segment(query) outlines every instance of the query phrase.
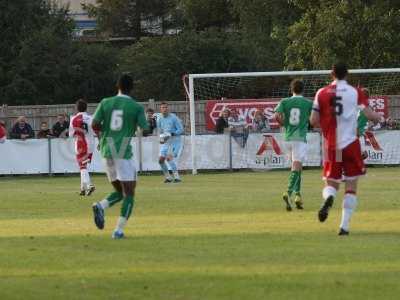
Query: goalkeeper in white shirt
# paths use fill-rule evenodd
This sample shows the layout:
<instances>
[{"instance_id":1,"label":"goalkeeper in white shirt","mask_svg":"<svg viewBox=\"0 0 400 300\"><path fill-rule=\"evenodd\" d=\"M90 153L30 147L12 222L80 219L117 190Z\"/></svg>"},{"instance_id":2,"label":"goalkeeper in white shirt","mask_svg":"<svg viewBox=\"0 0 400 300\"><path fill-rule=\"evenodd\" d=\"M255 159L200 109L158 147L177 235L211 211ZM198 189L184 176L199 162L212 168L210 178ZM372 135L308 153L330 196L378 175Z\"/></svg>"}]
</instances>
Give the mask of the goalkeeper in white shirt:
<instances>
[{"instance_id":1,"label":"goalkeeper in white shirt","mask_svg":"<svg viewBox=\"0 0 400 300\"><path fill-rule=\"evenodd\" d=\"M181 182L177 166L176 160L180 155L182 148L182 140L181 136L183 133L183 128L182 121L174 114L169 112L169 108L167 103L163 102L160 107L160 113L157 117L157 127L159 131L160 135L160 148L159 163L162 171L165 177L165 183L177 182L175 183ZM168 166L168 164L172 171L173 177L170 175Z\"/></svg>"}]
</instances>

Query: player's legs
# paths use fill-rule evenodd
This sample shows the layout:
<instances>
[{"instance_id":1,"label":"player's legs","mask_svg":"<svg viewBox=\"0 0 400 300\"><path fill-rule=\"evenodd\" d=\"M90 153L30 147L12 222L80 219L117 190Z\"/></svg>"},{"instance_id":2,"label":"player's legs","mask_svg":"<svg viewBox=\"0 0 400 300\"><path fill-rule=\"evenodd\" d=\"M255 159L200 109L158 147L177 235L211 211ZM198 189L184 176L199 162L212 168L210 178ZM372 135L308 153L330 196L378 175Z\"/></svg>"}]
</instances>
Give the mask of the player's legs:
<instances>
[{"instance_id":1,"label":"player's legs","mask_svg":"<svg viewBox=\"0 0 400 300\"><path fill-rule=\"evenodd\" d=\"M325 186L322 192L322 196L323 200L320 210L318 212L318 218L320 222L324 222L328 218L329 211L332 206L341 182L342 180L343 167L342 162L342 150L331 150L324 154L324 161L323 178L325 181Z\"/></svg>"},{"instance_id":2,"label":"player's legs","mask_svg":"<svg viewBox=\"0 0 400 300\"><path fill-rule=\"evenodd\" d=\"M108 179L111 183L114 188L114 191L110 193L107 197L100 201L93 204L94 221L96 225L99 229L103 229L105 221L104 216L104 212L107 208L112 206L123 199L122 186L118 178L117 177L117 173L115 161L112 159L104 159L104 163Z\"/></svg>"},{"instance_id":3,"label":"player's legs","mask_svg":"<svg viewBox=\"0 0 400 300\"><path fill-rule=\"evenodd\" d=\"M170 174L168 168L166 157L167 156L160 156L159 159L159 163L162 171L165 178L165 183L169 183L173 181L173 179Z\"/></svg>"},{"instance_id":4,"label":"player's legs","mask_svg":"<svg viewBox=\"0 0 400 300\"><path fill-rule=\"evenodd\" d=\"M292 159L291 180L292 178L291 185L291 189L295 196L295 204L298 209L303 209L303 204L301 196L301 185L302 165L305 160L307 152L307 144L304 142L297 141L293 142L292 151Z\"/></svg>"},{"instance_id":5,"label":"player's legs","mask_svg":"<svg viewBox=\"0 0 400 300\"><path fill-rule=\"evenodd\" d=\"M323 201L320 209L318 212L318 217L320 222L324 222L327 218L329 213L329 211L332 206L338 190L339 190L340 184L338 181L334 180L326 179L325 182L325 186L322 191L322 195Z\"/></svg>"},{"instance_id":6,"label":"player's legs","mask_svg":"<svg viewBox=\"0 0 400 300\"><path fill-rule=\"evenodd\" d=\"M78 154L77 154L76 158L80 168L80 177L81 181L80 196L89 195L94 192L95 188L91 181L91 180L88 169L88 165L90 164L92 157L92 153L83 152Z\"/></svg>"},{"instance_id":7,"label":"player's legs","mask_svg":"<svg viewBox=\"0 0 400 300\"><path fill-rule=\"evenodd\" d=\"M111 183L114 188L114 191L112 192L105 198L99 202L101 206L104 210L110 207L111 207L123 199L123 191L121 182L118 180L116 180L112 182Z\"/></svg>"},{"instance_id":8,"label":"player's legs","mask_svg":"<svg viewBox=\"0 0 400 300\"><path fill-rule=\"evenodd\" d=\"M290 198L294 193L295 197L295 204L298 209L303 209L303 205L301 197L301 180L302 164L305 159L307 150L307 144L303 142L291 141L293 142L286 142L285 147L291 161L291 170L288 181L288 188L287 193L284 193L283 198L286 205L286 210L291 211Z\"/></svg>"},{"instance_id":9,"label":"player's legs","mask_svg":"<svg viewBox=\"0 0 400 300\"><path fill-rule=\"evenodd\" d=\"M168 167L166 163L166 159L168 155L169 145L168 143L165 143L160 145L159 164L162 171L164 175L165 179L164 183L169 183L173 181L173 180L170 174L169 173Z\"/></svg>"},{"instance_id":10,"label":"player's legs","mask_svg":"<svg viewBox=\"0 0 400 300\"><path fill-rule=\"evenodd\" d=\"M292 209L290 197L291 197L293 190L293 183L294 179L293 177L293 173L291 170L291 172L288 179L288 185L287 192L283 193L283 194L282 198L285 205L286 205L286 209L287 211L291 211ZM287 153L288 159L292 162L293 162L292 151L293 146L291 142L285 142L284 145L285 152Z\"/></svg>"},{"instance_id":11,"label":"player's legs","mask_svg":"<svg viewBox=\"0 0 400 300\"><path fill-rule=\"evenodd\" d=\"M126 225L128 220L131 215L133 209L134 203L134 194L136 186L136 181L122 181L121 183L123 191L123 200L122 204L119 218L118 218L116 226L112 236L115 239L119 239L124 237L124 228Z\"/></svg>"},{"instance_id":12,"label":"player's legs","mask_svg":"<svg viewBox=\"0 0 400 300\"><path fill-rule=\"evenodd\" d=\"M81 177L84 177L84 181L85 187L86 196L90 196L95 190L95 187L91 180L90 175L88 169L90 162L91 164L92 157L92 153L86 153L83 161L84 167L83 172L81 168Z\"/></svg>"},{"instance_id":13,"label":"player's legs","mask_svg":"<svg viewBox=\"0 0 400 300\"><path fill-rule=\"evenodd\" d=\"M124 228L128 220L131 215L134 205L134 193L136 185L136 178L137 176L135 167L132 161L133 160L120 159L116 160L117 170L117 177L121 183L123 195L123 200L121 208L120 217L118 218L116 226L112 236L115 239L119 239L124 237Z\"/></svg>"},{"instance_id":14,"label":"player's legs","mask_svg":"<svg viewBox=\"0 0 400 300\"><path fill-rule=\"evenodd\" d=\"M166 157L169 165L171 168L174 178L174 182L181 182L181 178L180 178L177 166L176 160L179 158L181 150L181 143L180 139L175 139L177 140L172 141L171 147L172 153Z\"/></svg>"},{"instance_id":15,"label":"player's legs","mask_svg":"<svg viewBox=\"0 0 400 300\"><path fill-rule=\"evenodd\" d=\"M356 179L354 180L350 180L346 181L345 186L345 194L343 200L342 211L342 215L339 232L339 235L347 235L349 234L349 230L351 217L357 205L357 196L356 198L357 184L358 180Z\"/></svg>"},{"instance_id":16,"label":"player's legs","mask_svg":"<svg viewBox=\"0 0 400 300\"><path fill-rule=\"evenodd\" d=\"M85 161L85 153L79 153L76 155L76 159L80 169L80 195L82 196L86 195L87 183L88 180L87 163L83 161Z\"/></svg>"},{"instance_id":17,"label":"player's legs","mask_svg":"<svg viewBox=\"0 0 400 300\"><path fill-rule=\"evenodd\" d=\"M353 213L357 205L357 196L356 198L358 179L359 177L365 175L365 168L361 152L360 144L358 139L343 150L343 169L345 184L345 194L343 199L342 214L342 219L341 219L339 235L349 235L349 230L350 220Z\"/></svg>"}]
</instances>

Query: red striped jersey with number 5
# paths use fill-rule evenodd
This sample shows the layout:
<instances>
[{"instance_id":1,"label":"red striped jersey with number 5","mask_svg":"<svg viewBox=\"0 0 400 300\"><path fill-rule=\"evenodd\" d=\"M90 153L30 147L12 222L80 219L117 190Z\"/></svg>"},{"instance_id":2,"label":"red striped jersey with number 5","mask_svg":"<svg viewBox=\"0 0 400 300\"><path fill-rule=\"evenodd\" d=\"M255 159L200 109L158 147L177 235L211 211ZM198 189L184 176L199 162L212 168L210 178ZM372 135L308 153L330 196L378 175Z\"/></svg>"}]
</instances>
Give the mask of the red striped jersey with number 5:
<instances>
[{"instance_id":1,"label":"red striped jersey with number 5","mask_svg":"<svg viewBox=\"0 0 400 300\"><path fill-rule=\"evenodd\" d=\"M336 149L343 149L357 139L357 120L358 112L368 106L368 99L362 90L354 87L349 84L344 80L336 80L329 85L319 90L316 94L313 106L314 110L319 111L320 124L324 139L325 149L333 150Z\"/></svg>"}]
</instances>

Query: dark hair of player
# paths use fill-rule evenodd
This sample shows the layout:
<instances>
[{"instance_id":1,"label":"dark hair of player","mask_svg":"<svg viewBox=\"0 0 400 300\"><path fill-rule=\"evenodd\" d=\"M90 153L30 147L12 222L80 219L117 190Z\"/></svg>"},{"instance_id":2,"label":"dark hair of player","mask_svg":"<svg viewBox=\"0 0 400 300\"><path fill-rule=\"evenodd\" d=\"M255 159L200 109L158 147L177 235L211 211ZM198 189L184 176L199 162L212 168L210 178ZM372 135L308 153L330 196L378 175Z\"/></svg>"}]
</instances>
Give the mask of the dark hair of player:
<instances>
[{"instance_id":1,"label":"dark hair of player","mask_svg":"<svg viewBox=\"0 0 400 300\"><path fill-rule=\"evenodd\" d=\"M133 88L133 80L131 76L127 74L124 74L120 76L117 82L117 88L124 94L130 94Z\"/></svg>"},{"instance_id":2,"label":"dark hair of player","mask_svg":"<svg viewBox=\"0 0 400 300\"><path fill-rule=\"evenodd\" d=\"M150 108L149 107L146 111L146 112L153 113L154 113L154 109Z\"/></svg>"},{"instance_id":3,"label":"dark hair of player","mask_svg":"<svg viewBox=\"0 0 400 300\"><path fill-rule=\"evenodd\" d=\"M291 89L292 92L296 94L300 94L302 93L304 89L304 85L303 81L298 79L294 79L291 83L290 85Z\"/></svg>"},{"instance_id":4,"label":"dark hair of player","mask_svg":"<svg viewBox=\"0 0 400 300\"><path fill-rule=\"evenodd\" d=\"M87 109L87 102L85 100L81 99L77 100L76 104L76 108L78 112L85 112Z\"/></svg>"},{"instance_id":5,"label":"dark hair of player","mask_svg":"<svg viewBox=\"0 0 400 300\"><path fill-rule=\"evenodd\" d=\"M336 78L340 80L344 79L348 73L348 71L347 67L344 63L340 62L335 64L332 66L332 75Z\"/></svg>"},{"instance_id":6,"label":"dark hair of player","mask_svg":"<svg viewBox=\"0 0 400 300\"><path fill-rule=\"evenodd\" d=\"M163 101L164 102L161 102L160 106L167 105L168 107L168 103Z\"/></svg>"}]
</instances>

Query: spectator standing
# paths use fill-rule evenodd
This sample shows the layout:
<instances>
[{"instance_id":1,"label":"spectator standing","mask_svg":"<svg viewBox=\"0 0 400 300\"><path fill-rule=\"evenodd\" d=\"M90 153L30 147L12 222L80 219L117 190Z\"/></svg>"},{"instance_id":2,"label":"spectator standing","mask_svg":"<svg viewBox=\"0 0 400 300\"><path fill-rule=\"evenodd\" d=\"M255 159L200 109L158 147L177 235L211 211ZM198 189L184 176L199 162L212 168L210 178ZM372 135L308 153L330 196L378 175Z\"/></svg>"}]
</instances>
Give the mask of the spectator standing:
<instances>
[{"instance_id":1,"label":"spectator standing","mask_svg":"<svg viewBox=\"0 0 400 300\"><path fill-rule=\"evenodd\" d=\"M48 126L48 123L44 121L44 122L41 123L40 131L38 132L37 137L39 139L48 138L52 136L51 133L51 132Z\"/></svg>"},{"instance_id":2,"label":"spectator standing","mask_svg":"<svg viewBox=\"0 0 400 300\"><path fill-rule=\"evenodd\" d=\"M227 109L224 109L217 120L215 129L216 133L221 134L223 134L226 128L229 128L229 124L228 122L230 115L230 110L226 108Z\"/></svg>"},{"instance_id":3,"label":"spectator standing","mask_svg":"<svg viewBox=\"0 0 400 300\"><path fill-rule=\"evenodd\" d=\"M234 110L231 111L231 115L228 119L228 124L230 128L235 130L239 128L242 129L249 127L246 121L243 117L239 115L238 111L234 109Z\"/></svg>"},{"instance_id":4,"label":"spectator standing","mask_svg":"<svg viewBox=\"0 0 400 300\"><path fill-rule=\"evenodd\" d=\"M382 129L383 127L383 122L377 122L375 123L371 121L368 124L368 130L373 131L377 131Z\"/></svg>"},{"instance_id":5,"label":"spectator standing","mask_svg":"<svg viewBox=\"0 0 400 300\"><path fill-rule=\"evenodd\" d=\"M254 118L252 122L252 127L253 131L258 132L267 132L270 130L270 126L268 120L265 116L263 112L264 111L258 110L255 113Z\"/></svg>"},{"instance_id":6,"label":"spectator standing","mask_svg":"<svg viewBox=\"0 0 400 300\"><path fill-rule=\"evenodd\" d=\"M10 138L15 139L20 139L24 140L32 138L34 138L34 132L31 126L26 122L26 118L24 116L20 116L17 120L10 133Z\"/></svg>"},{"instance_id":7,"label":"spectator standing","mask_svg":"<svg viewBox=\"0 0 400 300\"><path fill-rule=\"evenodd\" d=\"M149 107L146 111L146 118L148 125L148 129L143 131L143 136L148 136L153 134L155 129L157 128L157 117L156 117L154 109L150 108Z\"/></svg>"},{"instance_id":8,"label":"spectator standing","mask_svg":"<svg viewBox=\"0 0 400 300\"><path fill-rule=\"evenodd\" d=\"M55 137L64 138L68 137L69 122L68 121L66 114L59 114L57 117L57 122L53 125L52 132L53 136Z\"/></svg>"},{"instance_id":9,"label":"spectator standing","mask_svg":"<svg viewBox=\"0 0 400 300\"><path fill-rule=\"evenodd\" d=\"M396 120L392 119L393 118L388 118L386 121L386 129L389 130L397 130L399 129L399 125L397 124Z\"/></svg>"},{"instance_id":10,"label":"spectator standing","mask_svg":"<svg viewBox=\"0 0 400 300\"><path fill-rule=\"evenodd\" d=\"M245 147L249 133L249 124L247 124L246 120L241 116L239 114L237 110L231 110L231 115L228 119L228 123L230 130L231 135L238 144L243 148Z\"/></svg>"}]
</instances>

